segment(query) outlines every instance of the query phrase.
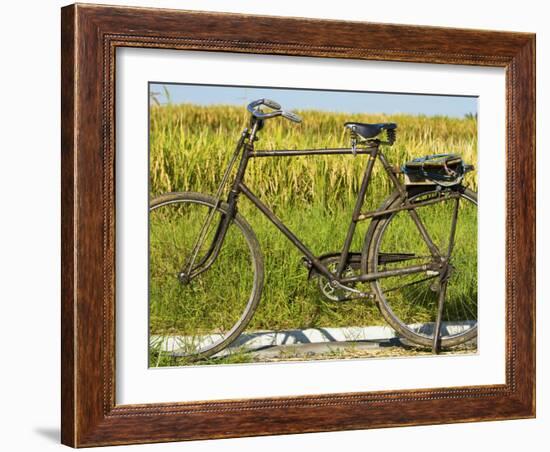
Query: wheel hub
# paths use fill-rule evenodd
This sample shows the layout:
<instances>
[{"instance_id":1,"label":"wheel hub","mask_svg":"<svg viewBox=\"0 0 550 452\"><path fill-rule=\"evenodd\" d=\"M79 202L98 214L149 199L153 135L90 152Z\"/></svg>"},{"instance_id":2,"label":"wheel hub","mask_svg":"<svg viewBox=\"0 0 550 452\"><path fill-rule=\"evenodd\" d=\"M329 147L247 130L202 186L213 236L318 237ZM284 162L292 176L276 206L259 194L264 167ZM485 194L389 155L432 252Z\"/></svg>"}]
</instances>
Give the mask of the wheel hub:
<instances>
[{"instance_id":1,"label":"wheel hub","mask_svg":"<svg viewBox=\"0 0 550 452\"><path fill-rule=\"evenodd\" d=\"M439 292L441 285L442 281L448 281L451 277L454 272L455 268L447 259L443 259L438 265L438 271L432 271L435 277L438 273L439 277L430 285L430 289L434 292Z\"/></svg>"},{"instance_id":2,"label":"wheel hub","mask_svg":"<svg viewBox=\"0 0 550 452\"><path fill-rule=\"evenodd\" d=\"M177 277L180 282L183 286L185 286L189 284L191 280L188 274L182 272L180 273L179 273Z\"/></svg>"}]
</instances>

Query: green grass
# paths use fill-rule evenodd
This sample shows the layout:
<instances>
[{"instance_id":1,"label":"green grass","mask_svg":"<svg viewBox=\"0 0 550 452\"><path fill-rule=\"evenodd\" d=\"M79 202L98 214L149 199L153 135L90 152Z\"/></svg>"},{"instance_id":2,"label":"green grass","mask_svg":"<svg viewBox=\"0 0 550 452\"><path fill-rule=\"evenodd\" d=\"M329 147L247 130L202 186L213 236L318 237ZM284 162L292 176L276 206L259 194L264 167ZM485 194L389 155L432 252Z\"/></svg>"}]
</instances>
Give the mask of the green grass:
<instances>
[{"instance_id":1,"label":"green grass","mask_svg":"<svg viewBox=\"0 0 550 452\"><path fill-rule=\"evenodd\" d=\"M338 251L342 245L366 162L366 156L318 156L314 157L253 159L247 171L246 184L317 254ZM224 320L231 323L246 301L243 297L249 291L252 272L247 263L246 244L235 230L231 235L212 271L196 288L183 287L168 275L174 274L173 249L183 249L183 243L196 233L200 221L196 217L183 228L171 224L164 218L151 227L151 266L164 271L162 282L157 284L151 275L150 334L189 334L189 330L201 334ZM191 191L213 194L248 116L243 108L220 106L169 105L151 107L150 138L150 177L151 197L169 191ZM261 302L249 326L249 330L385 324L372 302L356 301L341 303L330 302L320 295L315 281L307 281L307 271L301 264L301 254L243 197L238 209L252 226L263 250L266 274ZM459 119L403 115L346 115L302 110L303 123L298 125L279 119L268 121L256 145L257 149L284 148L291 149L340 146L349 146L349 137L342 126L345 121L379 122L390 121L398 123L397 143L385 152L394 166L421 155L449 152L461 154L466 162L475 164L477 153L477 128L475 118ZM463 244L459 261L469 271L457 273L452 297L475 299L477 283L476 271L477 223L475 210L460 211L466 220L456 239ZM391 193L391 186L380 164L375 167L364 210L375 208ZM404 299L392 301L394 307L411 319L431 317L431 301L413 308ZM396 223L388 239L401 244L416 232L405 221ZM352 245L354 251L360 252L368 222L361 222ZM435 235L445 229L432 208L432 226ZM477 180L475 173L468 176L466 184L476 190Z\"/></svg>"}]
</instances>

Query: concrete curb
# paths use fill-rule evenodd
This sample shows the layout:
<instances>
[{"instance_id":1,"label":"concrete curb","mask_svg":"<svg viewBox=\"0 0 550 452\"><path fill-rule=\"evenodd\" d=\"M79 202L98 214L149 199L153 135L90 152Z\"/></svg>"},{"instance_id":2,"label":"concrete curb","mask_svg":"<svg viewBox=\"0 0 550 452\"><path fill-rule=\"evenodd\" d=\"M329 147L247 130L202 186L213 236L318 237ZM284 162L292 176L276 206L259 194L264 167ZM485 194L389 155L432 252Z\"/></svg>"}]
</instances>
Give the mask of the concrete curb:
<instances>
[{"instance_id":1,"label":"concrete curb","mask_svg":"<svg viewBox=\"0 0 550 452\"><path fill-rule=\"evenodd\" d=\"M332 327L322 328L297 329L278 331L264 331L246 332L242 334L231 344L225 349L214 355L219 357L227 355L237 350L254 352L272 347L277 347L306 344L350 343L365 342L371 343L370 347L374 345L390 341L398 337L395 331L388 326L355 326L336 328ZM159 347L162 351L177 354L184 340L184 336L150 336L150 344ZM461 329L465 327L470 327L473 322L463 322L459 323L443 323L442 328L447 329ZM430 324L414 325L421 330L428 332L433 328ZM215 336L207 336L204 340L215 340Z\"/></svg>"}]
</instances>

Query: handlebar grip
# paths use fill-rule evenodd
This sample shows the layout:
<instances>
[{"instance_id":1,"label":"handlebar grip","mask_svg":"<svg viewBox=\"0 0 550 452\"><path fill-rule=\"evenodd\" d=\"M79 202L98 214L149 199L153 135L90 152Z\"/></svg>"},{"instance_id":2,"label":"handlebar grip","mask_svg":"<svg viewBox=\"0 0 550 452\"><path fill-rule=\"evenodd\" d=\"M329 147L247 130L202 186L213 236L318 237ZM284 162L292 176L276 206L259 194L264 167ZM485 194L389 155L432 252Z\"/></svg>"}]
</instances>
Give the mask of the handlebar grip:
<instances>
[{"instance_id":1,"label":"handlebar grip","mask_svg":"<svg viewBox=\"0 0 550 452\"><path fill-rule=\"evenodd\" d=\"M285 117L285 118L297 123L301 123L302 121L301 117L295 113L290 111L282 111L282 116Z\"/></svg>"},{"instance_id":2,"label":"handlebar grip","mask_svg":"<svg viewBox=\"0 0 550 452\"><path fill-rule=\"evenodd\" d=\"M261 119L266 119L271 118L282 115L284 117L294 122L299 123L303 120L296 114L292 112L282 110L281 106L276 102L272 100L263 98L253 101L248 104L247 108L250 113L256 118ZM269 112L263 112L259 107L263 105L273 110Z\"/></svg>"},{"instance_id":3,"label":"handlebar grip","mask_svg":"<svg viewBox=\"0 0 550 452\"><path fill-rule=\"evenodd\" d=\"M281 110L281 105L274 101L269 99L266 99L264 98L262 103L266 106L274 110Z\"/></svg>"}]
</instances>

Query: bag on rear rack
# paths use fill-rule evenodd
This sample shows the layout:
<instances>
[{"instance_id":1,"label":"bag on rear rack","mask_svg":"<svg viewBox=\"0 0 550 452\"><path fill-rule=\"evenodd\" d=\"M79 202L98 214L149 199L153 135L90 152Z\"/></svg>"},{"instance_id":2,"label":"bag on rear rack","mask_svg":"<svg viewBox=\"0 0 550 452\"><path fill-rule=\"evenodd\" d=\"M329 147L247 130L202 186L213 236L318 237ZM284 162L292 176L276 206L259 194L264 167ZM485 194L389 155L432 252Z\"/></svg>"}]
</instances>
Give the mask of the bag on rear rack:
<instances>
[{"instance_id":1,"label":"bag on rear rack","mask_svg":"<svg viewBox=\"0 0 550 452\"><path fill-rule=\"evenodd\" d=\"M436 154L417 158L404 164L401 169L405 176L405 181L406 185L431 185L436 184L446 186L450 186L459 184L466 173L474 169L473 165L465 164L460 156L456 154Z\"/></svg>"}]
</instances>

